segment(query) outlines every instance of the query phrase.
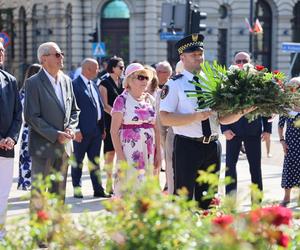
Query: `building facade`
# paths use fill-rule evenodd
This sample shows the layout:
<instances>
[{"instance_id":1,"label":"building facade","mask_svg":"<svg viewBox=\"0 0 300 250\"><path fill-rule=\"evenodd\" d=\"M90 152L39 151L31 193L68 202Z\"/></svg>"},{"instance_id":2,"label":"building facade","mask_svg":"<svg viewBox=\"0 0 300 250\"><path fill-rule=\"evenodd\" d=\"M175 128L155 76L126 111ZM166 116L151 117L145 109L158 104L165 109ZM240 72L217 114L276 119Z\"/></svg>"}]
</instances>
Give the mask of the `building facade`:
<instances>
[{"instance_id":1,"label":"building facade","mask_svg":"<svg viewBox=\"0 0 300 250\"><path fill-rule=\"evenodd\" d=\"M37 61L36 51L39 45L46 41L55 41L65 53L65 72L69 71L80 63L83 58L95 55L95 49L91 43L93 39L104 42L108 56L115 55L122 56L127 63L136 60L149 64L168 59L174 64L178 58L174 49L174 43L160 40L162 4L167 2L175 5L185 3L186 0L57 0L0 0L0 32L4 31L11 37L11 41L7 48L8 55L6 68L20 79L23 78L24 71L29 64ZM286 42L300 42L300 0L253 0L254 17L258 17L264 30L263 34L250 36L245 20L250 14L250 0L194 0L193 2L199 6L200 10L207 13L205 37L205 53L207 61L217 60L225 65L230 65L234 54L238 51L244 50L248 51L251 42L254 60L272 69L278 69L288 73L291 60L291 54L281 50L281 43ZM299 55L292 73L299 74L300 70Z\"/></svg>"}]
</instances>

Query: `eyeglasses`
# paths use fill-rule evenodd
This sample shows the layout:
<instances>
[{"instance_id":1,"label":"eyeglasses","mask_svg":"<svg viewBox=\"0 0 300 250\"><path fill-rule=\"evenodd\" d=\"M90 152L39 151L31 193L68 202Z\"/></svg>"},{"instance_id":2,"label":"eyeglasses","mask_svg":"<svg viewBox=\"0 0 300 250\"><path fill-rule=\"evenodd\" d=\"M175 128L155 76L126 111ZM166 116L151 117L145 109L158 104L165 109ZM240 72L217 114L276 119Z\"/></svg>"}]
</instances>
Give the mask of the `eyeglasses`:
<instances>
[{"instance_id":1,"label":"eyeglasses","mask_svg":"<svg viewBox=\"0 0 300 250\"><path fill-rule=\"evenodd\" d=\"M53 55L57 58L65 57L64 56L64 52L57 52L54 54L48 54L44 56L49 56Z\"/></svg>"},{"instance_id":2,"label":"eyeglasses","mask_svg":"<svg viewBox=\"0 0 300 250\"><path fill-rule=\"evenodd\" d=\"M149 79L149 77L147 76L142 75L138 75L133 79L138 79L140 81L146 80L147 82Z\"/></svg>"},{"instance_id":3,"label":"eyeglasses","mask_svg":"<svg viewBox=\"0 0 300 250\"><path fill-rule=\"evenodd\" d=\"M250 62L246 59L239 59L235 61L237 65L238 64L245 64Z\"/></svg>"}]
</instances>

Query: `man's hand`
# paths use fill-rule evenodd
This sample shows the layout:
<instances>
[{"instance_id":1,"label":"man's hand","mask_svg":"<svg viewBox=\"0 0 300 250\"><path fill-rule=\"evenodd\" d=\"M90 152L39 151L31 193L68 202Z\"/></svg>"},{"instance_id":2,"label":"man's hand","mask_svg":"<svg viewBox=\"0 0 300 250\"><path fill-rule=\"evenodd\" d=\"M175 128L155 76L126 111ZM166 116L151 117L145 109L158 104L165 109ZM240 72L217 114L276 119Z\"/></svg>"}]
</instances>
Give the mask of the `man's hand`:
<instances>
[{"instance_id":1,"label":"man's hand","mask_svg":"<svg viewBox=\"0 0 300 250\"><path fill-rule=\"evenodd\" d=\"M0 149L6 149L6 145L5 140L3 137L0 141Z\"/></svg>"},{"instance_id":2,"label":"man's hand","mask_svg":"<svg viewBox=\"0 0 300 250\"><path fill-rule=\"evenodd\" d=\"M235 135L235 133L231 130L230 129L223 132L223 133L226 139L227 140L231 140Z\"/></svg>"},{"instance_id":3,"label":"man's hand","mask_svg":"<svg viewBox=\"0 0 300 250\"><path fill-rule=\"evenodd\" d=\"M72 136L71 135L67 133L62 131L58 131L58 135L57 140L60 144L64 144L68 142L72 139Z\"/></svg>"},{"instance_id":4,"label":"man's hand","mask_svg":"<svg viewBox=\"0 0 300 250\"><path fill-rule=\"evenodd\" d=\"M104 130L102 134L102 139L103 141L106 137L106 131Z\"/></svg>"},{"instance_id":5,"label":"man's hand","mask_svg":"<svg viewBox=\"0 0 300 250\"><path fill-rule=\"evenodd\" d=\"M79 131L75 133L75 137L74 140L79 143L82 141L83 137L82 133Z\"/></svg>"},{"instance_id":6,"label":"man's hand","mask_svg":"<svg viewBox=\"0 0 300 250\"><path fill-rule=\"evenodd\" d=\"M267 132L263 132L261 135L262 142L263 141L269 141L270 139L270 133Z\"/></svg>"},{"instance_id":7,"label":"man's hand","mask_svg":"<svg viewBox=\"0 0 300 250\"><path fill-rule=\"evenodd\" d=\"M75 134L73 130L69 128L66 128L64 132L65 132L71 136L71 139L75 139Z\"/></svg>"},{"instance_id":8,"label":"man's hand","mask_svg":"<svg viewBox=\"0 0 300 250\"><path fill-rule=\"evenodd\" d=\"M195 121L203 121L209 118L210 115L212 115L212 111L205 111L201 112L203 111L199 112L201 111L197 111L194 113Z\"/></svg>"}]
</instances>

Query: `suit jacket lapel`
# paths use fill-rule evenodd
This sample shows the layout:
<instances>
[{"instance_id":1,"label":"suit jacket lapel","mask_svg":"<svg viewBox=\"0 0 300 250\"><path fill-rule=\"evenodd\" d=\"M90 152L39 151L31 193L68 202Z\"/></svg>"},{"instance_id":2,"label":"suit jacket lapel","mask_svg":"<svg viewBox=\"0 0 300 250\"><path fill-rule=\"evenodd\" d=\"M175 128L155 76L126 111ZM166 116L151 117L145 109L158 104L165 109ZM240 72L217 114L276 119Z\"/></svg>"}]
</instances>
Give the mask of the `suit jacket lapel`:
<instances>
[{"instance_id":1,"label":"suit jacket lapel","mask_svg":"<svg viewBox=\"0 0 300 250\"><path fill-rule=\"evenodd\" d=\"M80 82L79 80L80 85L84 92L84 94L86 94L90 100L94 107L93 100L91 99L92 97L90 95L86 85L80 76Z\"/></svg>"},{"instance_id":2,"label":"suit jacket lapel","mask_svg":"<svg viewBox=\"0 0 300 250\"><path fill-rule=\"evenodd\" d=\"M0 98L2 95L2 86L6 85L5 84L5 82L4 75L3 77L1 70L0 72Z\"/></svg>"},{"instance_id":3,"label":"suit jacket lapel","mask_svg":"<svg viewBox=\"0 0 300 250\"><path fill-rule=\"evenodd\" d=\"M65 113L64 109L61 104L59 100L49 79L45 73L44 70L42 70L38 73L42 83L44 86L46 90L54 99L59 107L63 113Z\"/></svg>"},{"instance_id":4,"label":"suit jacket lapel","mask_svg":"<svg viewBox=\"0 0 300 250\"><path fill-rule=\"evenodd\" d=\"M67 100L67 85L66 78L61 76L59 78L61 86L62 93L64 105L64 110L66 110Z\"/></svg>"}]
</instances>

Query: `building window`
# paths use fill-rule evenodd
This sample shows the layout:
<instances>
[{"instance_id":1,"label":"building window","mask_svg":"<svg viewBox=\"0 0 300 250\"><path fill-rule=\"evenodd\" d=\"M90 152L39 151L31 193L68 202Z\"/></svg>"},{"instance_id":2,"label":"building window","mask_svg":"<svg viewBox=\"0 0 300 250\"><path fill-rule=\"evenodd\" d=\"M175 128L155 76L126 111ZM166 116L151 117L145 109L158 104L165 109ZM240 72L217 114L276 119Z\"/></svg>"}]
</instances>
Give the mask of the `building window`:
<instances>
[{"instance_id":1,"label":"building window","mask_svg":"<svg viewBox=\"0 0 300 250\"><path fill-rule=\"evenodd\" d=\"M298 43L300 43L300 1L298 1L298 2L294 7L292 23L292 41ZM300 74L300 56L298 53L294 66L292 70L292 76L299 76ZM293 58L294 57L294 53L290 56Z\"/></svg>"},{"instance_id":2,"label":"building window","mask_svg":"<svg viewBox=\"0 0 300 250\"><path fill-rule=\"evenodd\" d=\"M255 61L259 64L261 64L271 70L272 68L271 59L272 61L272 11L270 5L264 0L258 0L256 4L255 13L255 19L259 20L261 24L263 29L263 33L261 34L255 35L254 40L254 51L253 53Z\"/></svg>"},{"instance_id":3,"label":"building window","mask_svg":"<svg viewBox=\"0 0 300 250\"><path fill-rule=\"evenodd\" d=\"M72 5L70 4L68 4L66 11L66 60L65 60L67 64L66 67L69 72L71 70L72 62Z\"/></svg>"},{"instance_id":4,"label":"building window","mask_svg":"<svg viewBox=\"0 0 300 250\"><path fill-rule=\"evenodd\" d=\"M227 62L227 45L228 35L227 29L223 29L223 28L218 30L218 61L221 65L226 66Z\"/></svg>"},{"instance_id":5,"label":"building window","mask_svg":"<svg viewBox=\"0 0 300 250\"><path fill-rule=\"evenodd\" d=\"M112 56L116 55L122 57L127 64L129 61L129 23L130 13L128 7L124 1L120 0L112 0L105 4L101 12L101 41L105 43L106 49L106 56Z\"/></svg>"}]
</instances>

